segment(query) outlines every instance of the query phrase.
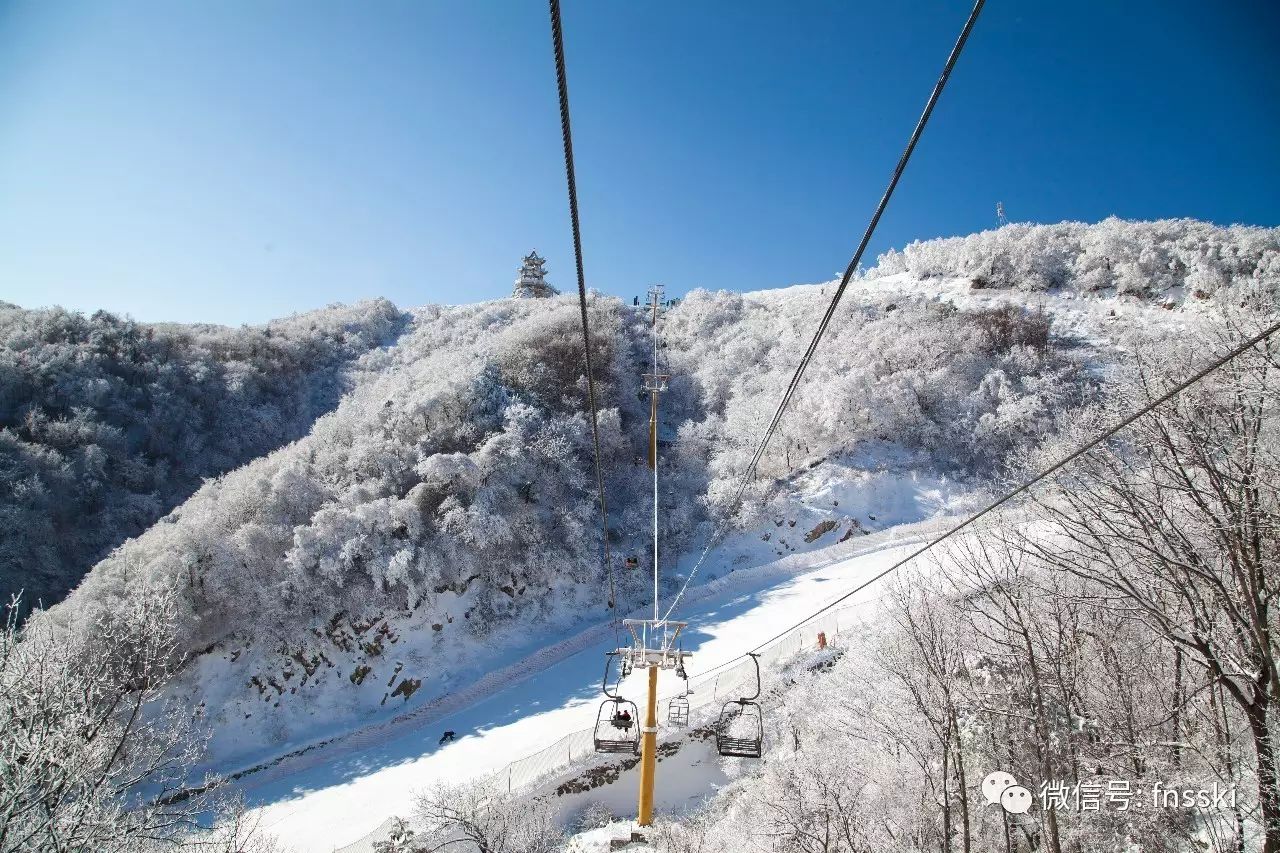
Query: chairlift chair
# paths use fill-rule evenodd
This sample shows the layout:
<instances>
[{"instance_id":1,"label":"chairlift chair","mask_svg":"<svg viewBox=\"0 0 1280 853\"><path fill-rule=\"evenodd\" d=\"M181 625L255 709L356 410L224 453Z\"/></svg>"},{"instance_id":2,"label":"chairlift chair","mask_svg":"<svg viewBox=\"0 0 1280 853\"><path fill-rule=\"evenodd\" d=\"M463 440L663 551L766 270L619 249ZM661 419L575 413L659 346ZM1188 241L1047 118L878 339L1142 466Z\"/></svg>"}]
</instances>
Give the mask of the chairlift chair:
<instances>
[{"instance_id":1,"label":"chairlift chair","mask_svg":"<svg viewBox=\"0 0 1280 853\"><path fill-rule=\"evenodd\" d=\"M606 700L599 708L594 734L594 748L598 753L624 753L639 755L640 729L637 706L629 700L619 698ZM626 710L630 717L624 721L622 714Z\"/></svg>"},{"instance_id":2,"label":"chairlift chair","mask_svg":"<svg viewBox=\"0 0 1280 853\"><path fill-rule=\"evenodd\" d=\"M617 652L608 652L602 689L606 698L599 708L594 733L594 747L597 752L639 754L640 736L639 712L636 704L623 698L615 691L609 690L608 681L612 660Z\"/></svg>"},{"instance_id":3,"label":"chairlift chair","mask_svg":"<svg viewBox=\"0 0 1280 853\"><path fill-rule=\"evenodd\" d=\"M677 665L676 674L685 680L685 689L680 695L670 699L668 703L668 724L679 727L686 727L689 723L690 707L688 696L690 692L688 684L688 677L681 660Z\"/></svg>"},{"instance_id":4,"label":"chairlift chair","mask_svg":"<svg viewBox=\"0 0 1280 853\"><path fill-rule=\"evenodd\" d=\"M624 561L624 565L626 569L631 570L638 569L639 565L638 557L632 556L627 556Z\"/></svg>"},{"instance_id":5,"label":"chairlift chair","mask_svg":"<svg viewBox=\"0 0 1280 853\"><path fill-rule=\"evenodd\" d=\"M687 726L689 722L690 708L689 702L686 695L681 695L676 697L671 698L668 703L668 723L673 726L682 727Z\"/></svg>"},{"instance_id":6,"label":"chairlift chair","mask_svg":"<svg viewBox=\"0 0 1280 853\"><path fill-rule=\"evenodd\" d=\"M761 708L755 700L759 697L761 690L760 669L757 655L751 654L756 670L757 689L752 696L729 701L724 704L716 728L716 746L718 754L726 757L761 758L763 748L763 722Z\"/></svg>"}]
</instances>

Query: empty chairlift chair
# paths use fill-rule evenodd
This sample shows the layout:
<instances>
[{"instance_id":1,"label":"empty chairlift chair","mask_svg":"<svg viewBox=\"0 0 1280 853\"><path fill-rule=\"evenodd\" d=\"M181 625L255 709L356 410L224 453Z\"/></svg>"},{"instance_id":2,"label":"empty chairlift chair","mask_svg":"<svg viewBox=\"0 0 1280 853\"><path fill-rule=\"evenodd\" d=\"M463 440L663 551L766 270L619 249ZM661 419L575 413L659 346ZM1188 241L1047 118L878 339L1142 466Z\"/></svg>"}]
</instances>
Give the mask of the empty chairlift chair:
<instances>
[{"instance_id":1,"label":"empty chairlift chair","mask_svg":"<svg viewBox=\"0 0 1280 853\"><path fill-rule=\"evenodd\" d=\"M685 727L689 725L690 707L688 696L690 692L687 675L682 664L676 670L678 676L682 677L685 682L685 688L681 695L671 698L668 702L668 714L667 721L670 726Z\"/></svg>"},{"instance_id":2,"label":"empty chairlift chair","mask_svg":"<svg viewBox=\"0 0 1280 853\"><path fill-rule=\"evenodd\" d=\"M622 698L616 691L611 692L608 686L610 664L615 653L608 654L603 685L603 691L607 699L600 705L594 732L594 747L597 752L606 753L628 753L638 755L640 742L640 723L638 709L635 703Z\"/></svg>"},{"instance_id":3,"label":"empty chairlift chair","mask_svg":"<svg viewBox=\"0 0 1280 853\"><path fill-rule=\"evenodd\" d=\"M719 755L727 757L761 758L763 746L763 722L761 708L755 700L759 697L761 690L759 663L756 654L751 654L756 670L757 688L754 695L727 702L723 706L716 728L716 747Z\"/></svg>"},{"instance_id":4,"label":"empty chairlift chair","mask_svg":"<svg viewBox=\"0 0 1280 853\"><path fill-rule=\"evenodd\" d=\"M670 699L668 705L668 724L679 727L684 727L688 725L689 721L690 708L687 696L681 695Z\"/></svg>"}]
</instances>

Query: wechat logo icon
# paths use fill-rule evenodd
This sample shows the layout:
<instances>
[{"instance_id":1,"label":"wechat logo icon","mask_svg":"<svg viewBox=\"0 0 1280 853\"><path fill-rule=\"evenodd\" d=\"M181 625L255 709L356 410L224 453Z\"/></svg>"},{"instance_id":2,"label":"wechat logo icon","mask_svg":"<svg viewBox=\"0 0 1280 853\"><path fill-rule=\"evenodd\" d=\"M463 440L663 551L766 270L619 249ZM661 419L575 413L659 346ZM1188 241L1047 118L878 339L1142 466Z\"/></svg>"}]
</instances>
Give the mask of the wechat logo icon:
<instances>
[{"instance_id":1,"label":"wechat logo icon","mask_svg":"<svg viewBox=\"0 0 1280 853\"><path fill-rule=\"evenodd\" d=\"M1012 775L1003 771L995 771L986 776L982 784L982 794L989 804L999 803L1007 813L1016 815L1025 814L1030 810L1033 800L1032 793L1027 788L1020 786Z\"/></svg>"}]
</instances>

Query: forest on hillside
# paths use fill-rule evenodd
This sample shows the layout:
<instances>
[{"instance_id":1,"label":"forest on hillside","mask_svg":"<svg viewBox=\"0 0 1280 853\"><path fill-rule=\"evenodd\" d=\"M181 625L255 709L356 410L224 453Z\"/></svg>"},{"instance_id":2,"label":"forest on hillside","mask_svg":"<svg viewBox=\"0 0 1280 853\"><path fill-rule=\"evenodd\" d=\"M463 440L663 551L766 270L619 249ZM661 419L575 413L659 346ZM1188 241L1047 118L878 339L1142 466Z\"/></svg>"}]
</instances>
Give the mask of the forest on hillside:
<instances>
[{"instance_id":1,"label":"forest on hillside","mask_svg":"<svg viewBox=\"0 0 1280 853\"><path fill-rule=\"evenodd\" d=\"M556 612L581 596L598 597L608 574L602 563L582 376L577 306L569 298L441 310L420 320L376 370L302 440L210 482L158 525L102 560L73 596L65 613L107 611L155 584L178 588L192 618L183 631L193 652L238 631L290 635L343 611L412 610L443 600L481 635L496 619ZM1069 341L1051 341L1047 318L1022 308L969 311L918 301L889 310L861 309L832 326L832 356L811 371L812 390L799 404L815 406L808 417L789 420L766 462L769 478L784 477L808 458L883 440L936 459L944 469L972 476L994 473L1013 450L1043 434L1056 410L1085 402L1095 385ZM664 333L666 361L676 375L665 408L676 438L666 452L664 503L666 551L676 554L733 508L722 503L746 464L763 409L782 389L788 348L798 333L791 319L809 308L807 296L783 309L726 293L691 296L670 314ZM619 554L642 541L650 508L644 454L646 412L638 386L649 336L642 318L614 300L597 299L592 307L612 532ZM769 479L754 487L746 514L761 510L773 488ZM737 370L743 362L774 366L758 373Z\"/></svg>"},{"instance_id":2,"label":"forest on hillside","mask_svg":"<svg viewBox=\"0 0 1280 853\"><path fill-rule=\"evenodd\" d=\"M356 384L344 370L374 347L395 341L409 325L408 316L383 301L320 310L255 328L150 326L100 312L89 318L56 309L28 311L10 305L0 310L0 483L0 518L12 533L0 540L0 591L54 604L114 547L143 532L209 480L300 438ZM836 316L845 339L828 346L830 375L805 385L802 406L817 415L816 433L792 420L783 425L780 473L801 456L878 435L900 436L956 469L990 469L1060 401L1055 396L1079 392L1080 377L1059 377L1062 339L1047 353L1049 319L945 317L947 306L920 302L891 318L896 303ZM918 279L967 276L975 288L1035 292L1048 289L1167 302L1209 300L1223 287L1266 290L1279 275L1280 241L1275 229L1215 226L1195 221L1126 222L1112 219L1097 224L1017 225L965 237L915 243L882 256L864 283L902 272ZM733 479L741 448L748 447L806 318L824 299L818 292L782 301L696 291L671 315L664 352L676 374L670 429L686 431L678 452L691 455L688 478L672 492L690 492L692 521L699 521L704 496L719 513L718 495ZM484 336L488 320L450 322L454 309L434 309L439 315L414 340L412 357L458 344L460 331ZM529 359L557 380L572 384L572 341L541 340L533 329L525 333ZM627 388L645 362L641 329L629 321L614 321L631 351L601 379ZM499 386L516 394L548 399L546 388L530 390L500 377ZM743 376L724 368L736 360L763 368ZM842 360L851 344L872 357ZM629 486L622 482L617 502L625 508ZM920 370L932 358L942 370Z\"/></svg>"},{"instance_id":3,"label":"forest on hillside","mask_svg":"<svg viewBox=\"0 0 1280 853\"><path fill-rule=\"evenodd\" d=\"M27 603L55 604L112 548L144 531L209 479L304 435L318 416L334 407L348 386L341 370L370 349L393 340L407 318L385 299L346 307L332 307L254 327L146 325L101 310L88 317L58 308L27 310L0 302L0 549L0 597L22 593Z\"/></svg>"},{"instance_id":4,"label":"forest on hillside","mask_svg":"<svg viewBox=\"0 0 1280 853\"><path fill-rule=\"evenodd\" d=\"M1016 224L961 237L918 241L882 255L867 275L873 278L905 273L921 279L951 276L971 277L976 287L1013 289L1035 292L1064 289L1087 295L1115 295L1154 300L1164 304L1181 304L1183 299L1208 300L1222 288L1246 285L1266 290L1274 287L1280 271L1280 229L1245 226L1222 227L1195 220L1126 221L1111 217L1099 223Z\"/></svg>"},{"instance_id":5,"label":"forest on hillside","mask_svg":"<svg viewBox=\"0 0 1280 853\"><path fill-rule=\"evenodd\" d=\"M705 807L659 826L655 849L670 853L747 849L793 853L860 853L864 851L1130 851L1159 852L1275 850L1280 841L1280 809L1277 608L1280 596L1280 347L1258 346L1045 483L1020 504L886 580L881 613L826 656L806 653L766 678L770 751L760 769L720 791ZM1171 368L1206 347L1220 352L1259 330L1255 316L1199 337L1140 348L1098 406L1062 414L1055 437L1017 456L1027 470L1042 470L1118 419L1157 399L1182 372ZM1031 811L1012 813L984 797L984 778L1001 770L1030 793Z\"/></svg>"},{"instance_id":6,"label":"forest on hillside","mask_svg":"<svg viewBox=\"0 0 1280 853\"><path fill-rule=\"evenodd\" d=\"M0 778L1 833L76 832L76 849L133 851L190 838L191 822L210 803L154 797L199 783L185 775L202 743L191 714L153 713L167 686L206 651L251 637L293 649L342 615L449 610L458 630L480 639L501 625L609 616L576 300L557 298L418 308L410 318L385 302L333 308L252 330L146 326L118 318L5 308L0 384L0 457L3 578L34 593L76 587L65 601L0 637L0 724L32 735L6 744L13 776ZM1030 778L1087 778L1112 770L1195 780L1230 779L1252 794L1214 837L1239 840L1280 809L1267 753L1276 741L1275 601L1277 413L1274 346L1074 469L1020 510L1067 536L1068 546L1032 534L1014 515L954 560L964 571L899 586L888 629L841 686L863 729L796 718L797 760L774 763L667 838L675 851L716 850L729 843L779 850L931 850L976 838L963 794L970 770L1003 755ZM913 244L855 282L740 508L730 500L831 285L746 294L694 292L664 315L661 360L674 377L664 404L664 546L667 561L701 543L721 521L751 527L807 465L864 448L898 448L916 464L991 489L1012 482L1190 371L1200 360L1276 316L1280 231L1181 223L1108 222L1097 225L1014 226L972 237ZM636 548L652 513L644 456L647 401L638 384L653 351L644 315L596 293L589 306L614 555ZM1098 830L1065 825L1042 839L1056 853L1132 838L1144 850L1192 851L1209 830L1157 817ZM872 783L847 800L829 781L874 767L897 775L912 797L890 800ZM1099 316L1025 298L1027 292L1100 303ZM942 277L967 281L961 297L941 299L929 283ZM646 592L623 575L614 605L627 608ZM844 832L808 848L815 830ZM894 274L914 287L880 288Z\"/></svg>"}]
</instances>

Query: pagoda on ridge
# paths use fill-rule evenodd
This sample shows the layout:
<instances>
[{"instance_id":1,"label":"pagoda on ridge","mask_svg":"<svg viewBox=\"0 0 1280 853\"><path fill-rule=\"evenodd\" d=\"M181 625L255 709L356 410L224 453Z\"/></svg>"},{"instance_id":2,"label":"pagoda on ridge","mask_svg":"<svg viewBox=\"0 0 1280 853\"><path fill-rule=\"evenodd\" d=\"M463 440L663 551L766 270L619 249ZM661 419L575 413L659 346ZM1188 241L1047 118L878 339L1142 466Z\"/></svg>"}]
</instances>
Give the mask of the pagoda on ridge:
<instances>
[{"instance_id":1,"label":"pagoda on ridge","mask_svg":"<svg viewBox=\"0 0 1280 853\"><path fill-rule=\"evenodd\" d=\"M545 259L539 256L535 250L524 258L512 292L513 298L544 298L556 295L560 292L546 282Z\"/></svg>"}]
</instances>

